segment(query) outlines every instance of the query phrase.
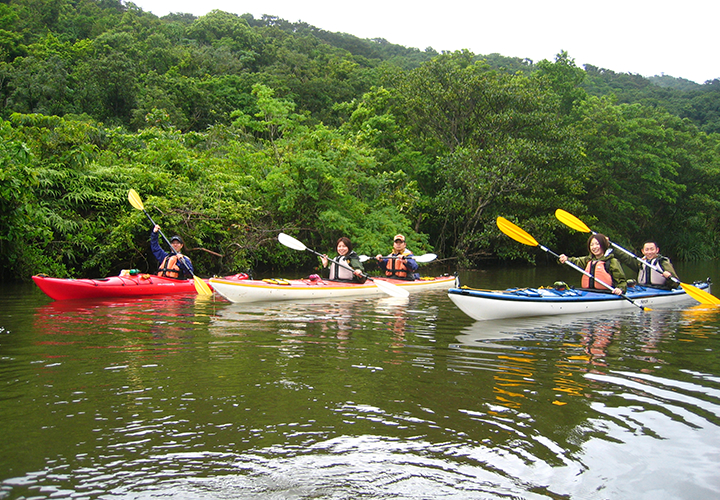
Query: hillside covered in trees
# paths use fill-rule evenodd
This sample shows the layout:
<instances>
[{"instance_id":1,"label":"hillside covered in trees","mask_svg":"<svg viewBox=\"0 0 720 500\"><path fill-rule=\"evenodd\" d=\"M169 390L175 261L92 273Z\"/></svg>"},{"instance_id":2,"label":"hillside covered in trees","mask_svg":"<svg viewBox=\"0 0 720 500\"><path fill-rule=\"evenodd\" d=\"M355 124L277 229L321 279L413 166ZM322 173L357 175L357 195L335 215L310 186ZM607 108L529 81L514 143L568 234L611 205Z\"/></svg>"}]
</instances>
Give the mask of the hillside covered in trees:
<instances>
[{"instance_id":1,"label":"hillside covered in trees","mask_svg":"<svg viewBox=\"0 0 720 500\"><path fill-rule=\"evenodd\" d=\"M274 237L281 231L294 235L311 247L329 252L340 235L350 236L360 254L388 252L390 236L402 231L416 252L434 251L464 267L482 265L490 260L534 260L536 253L499 234L494 221L499 214L517 222L544 243L569 253L583 252L585 238L554 220L554 209L564 207L623 245L634 247L650 236L662 242L663 252L678 260L717 257L720 174L720 80L699 84L663 76L647 78L593 67L578 68L569 54L559 53L554 61L533 61L461 51L441 54L399 46L382 39L367 40L269 16L260 19L218 11L199 17L177 13L161 18L116 0L13 0L0 4L0 228L0 279L27 279L36 272L59 276L102 276L126 267L153 270L147 219L127 202L128 189L136 188L154 219L170 232L182 234L200 275L235 273L250 267L283 269L311 264L315 257L280 247Z\"/></svg>"}]
</instances>

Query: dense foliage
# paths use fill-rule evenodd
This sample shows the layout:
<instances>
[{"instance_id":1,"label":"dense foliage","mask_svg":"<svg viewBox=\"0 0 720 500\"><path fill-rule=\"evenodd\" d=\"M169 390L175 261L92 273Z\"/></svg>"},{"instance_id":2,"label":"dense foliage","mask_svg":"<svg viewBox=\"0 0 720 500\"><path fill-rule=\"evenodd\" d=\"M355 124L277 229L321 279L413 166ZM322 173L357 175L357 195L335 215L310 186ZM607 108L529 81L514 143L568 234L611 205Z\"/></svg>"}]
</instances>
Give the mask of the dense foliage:
<instances>
[{"instance_id":1,"label":"dense foliage","mask_svg":"<svg viewBox=\"0 0 720 500\"><path fill-rule=\"evenodd\" d=\"M38 272L59 276L101 276L126 268L155 269L148 247L150 226L144 214L127 203L128 189L136 188L154 219L168 232L182 234L200 275L227 274L252 267L280 269L310 264L315 257L281 247L275 239L280 230L296 236L309 247L330 252L339 236L350 236L360 254L388 252L392 235L402 231L416 252L435 251L468 267L490 258L532 260L537 253L501 235L494 222L499 214L516 221L543 243L570 253L583 251L585 236L576 234L553 219L554 208L563 207L624 245L637 246L648 236L661 240L664 252L678 259L717 257L720 160L720 81L699 84L660 76L656 82L592 67L578 69L567 53L539 63L500 56L413 50L380 39L366 40L268 16L259 19L217 11L198 17L177 13L161 18L116 0L13 0L0 4L0 246L2 279L25 279Z\"/></svg>"}]
</instances>

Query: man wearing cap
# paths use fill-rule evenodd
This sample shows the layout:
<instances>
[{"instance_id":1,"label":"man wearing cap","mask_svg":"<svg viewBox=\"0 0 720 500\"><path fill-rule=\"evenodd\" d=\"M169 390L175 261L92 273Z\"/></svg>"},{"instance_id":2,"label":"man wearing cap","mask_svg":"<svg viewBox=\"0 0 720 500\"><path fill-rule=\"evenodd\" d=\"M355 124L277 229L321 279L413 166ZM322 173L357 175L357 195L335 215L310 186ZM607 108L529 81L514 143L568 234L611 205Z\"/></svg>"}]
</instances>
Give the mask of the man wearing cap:
<instances>
[{"instance_id":1,"label":"man wearing cap","mask_svg":"<svg viewBox=\"0 0 720 500\"><path fill-rule=\"evenodd\" d=\"M376 257L380 269L385 270L385 276L398 279L414 280L420 277L414 273L418 268L418 264L413 258L413 253L406 248L406 243L404 235L398 233L393 240L393 251L389 256L385 257L379 254Z\"/></svg>"},{"instance_id":2,"label":"man wearing cap","mask_svg":"<svg viewBox=\"0 0 720 500\"><path fill-rule=\"evenodd\" d=\"M159 245L159 235L160 225L155 225L151 234L151 249L155 257L159 263L158 276L180 279L192 279L194 271L193 266L189 257L180 254L184 244L181 237L177 235L171 237L170 242L174 252L166 253Z\"/></svg>"}]
</instances>

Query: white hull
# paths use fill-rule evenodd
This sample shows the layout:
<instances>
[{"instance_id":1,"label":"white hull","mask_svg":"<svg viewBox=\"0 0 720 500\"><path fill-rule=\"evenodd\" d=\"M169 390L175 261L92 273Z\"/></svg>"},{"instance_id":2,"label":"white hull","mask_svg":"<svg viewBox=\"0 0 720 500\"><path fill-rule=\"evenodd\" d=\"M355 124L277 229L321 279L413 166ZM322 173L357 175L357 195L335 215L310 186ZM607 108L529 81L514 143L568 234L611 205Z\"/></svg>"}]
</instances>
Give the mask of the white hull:
<instances>
[{"instance_id":1,"label":"white hull","mask_svg":"<svg viewBox=\"0 0 720 500\"><path fill-rule=\"evenodd\" d=\"M313 282L308 280L276 280L284 284L268 282L260 280L246 280L236 279L232 278L211 278L209 281L214 290L231 302L239 303L336 298L367 296L388 296L370 280L363 284L334 282L322 280ZM435 289L447 289L455 285L455 279L452 275L437 278L412 281L395 280L380 278L372 279L387 282L413 293L424 290Z\"/></svg>"},{"instance_id":2,"label":"white hull","mask_svg":"<svg viewBox=\"0 0 720 500\"><path fill-rule=\"evenodd\" d=\"M639 306L651 308L672 306L683 304L697 304L695 300L680 288L670 291L663 290L645 289L641 292L629 292L627 295L634 303L615 295L571 290L566 295L552 290L541 290L529 289L518 292L514 290L500 291L485 291L453 288L448 293L449 297L459 309L475 320L491 320L537 316L577 314L592 312L600 312L622 310L639 310ZM709 293L710 288L707 282L695 285Z\"/></svg>"}]
</instances>

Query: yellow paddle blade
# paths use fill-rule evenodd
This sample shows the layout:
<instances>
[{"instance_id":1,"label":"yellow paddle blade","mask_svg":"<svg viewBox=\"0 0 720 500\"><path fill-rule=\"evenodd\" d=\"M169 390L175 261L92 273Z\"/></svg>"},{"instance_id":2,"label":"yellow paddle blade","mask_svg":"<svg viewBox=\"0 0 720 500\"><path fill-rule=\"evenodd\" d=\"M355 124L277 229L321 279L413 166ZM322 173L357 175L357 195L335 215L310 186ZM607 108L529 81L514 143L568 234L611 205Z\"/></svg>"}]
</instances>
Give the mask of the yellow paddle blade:
<instances>
[{"instance_id":1,"label":"yellow paddle blade","mask_svg":"<svg viewBox=\"0 0 720 500\"><path fill-rule=\"evenodd\" d=\"M720 305L720 299L707 292L692 285L681 283L680 285L685 292L693 298L702 304L711 305Z\"/></svg>"},{"instance_id":2,"label":"yellow paddle blade","mask_svg":"<svg viewBox=\"0 0 720 500\"><path fill-rule=\"evenodd\" d=\"M496 221L499 229L505 234L511 238L523 244L531 246L538 246L539 244L532 236L522 229L506 219L502 217L498 217Z\"/></svg>"},{"instance_id":3,"label":"yellow paddle blade","mask_svg":"<svg viewBox=\"0 0 720 500\"><path fill-rule=\"evenodd\" d=\"M561 209L557 209L555 213L556 218L566 225L580 232L587 233L591 232L591 229L579 219L575 216L566 211Z\"/></svg>"},{"instance_id":4,"label":"yellow paddle blade","mask_svg":"<svg viewBox=\"0 0 720 500\"><path fill-rule=\"evenodd\" d=\"M193 276L194 283L196 291L200 295L207 296L211 296L213 292L209 287L202 279L197 276Z\"/></svg>"},{"instance_id":5,"label":"yellow paddle blade","mask_svg":"<svg viewBox=\"0 0 720 500\"><path fill-rule=\"evenodd\" d=\"M138 193L134 189L130 189L128 193L128 199L131 205L135 208L139 210L144 210L144 206L142 201Z\"/></svg>"}]
</instances>

